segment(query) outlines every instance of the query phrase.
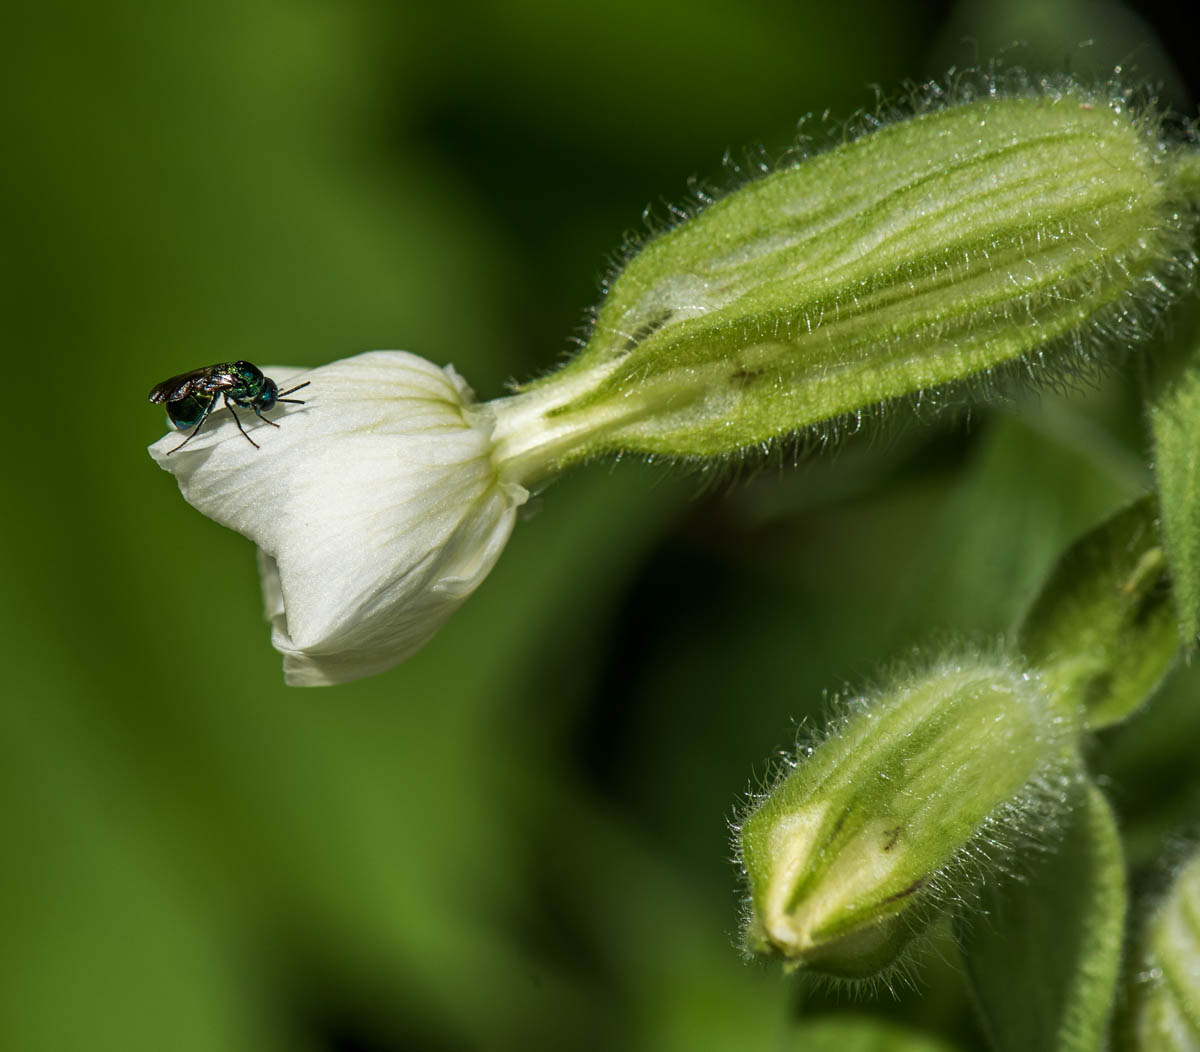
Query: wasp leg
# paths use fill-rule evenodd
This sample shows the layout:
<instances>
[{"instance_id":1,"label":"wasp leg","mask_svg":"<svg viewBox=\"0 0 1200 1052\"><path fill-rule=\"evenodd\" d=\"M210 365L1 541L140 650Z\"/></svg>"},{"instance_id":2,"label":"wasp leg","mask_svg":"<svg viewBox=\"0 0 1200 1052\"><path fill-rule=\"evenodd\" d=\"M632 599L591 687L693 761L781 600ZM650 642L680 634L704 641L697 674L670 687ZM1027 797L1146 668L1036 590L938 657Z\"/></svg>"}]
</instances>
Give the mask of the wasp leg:
<instances>
[{"instance_id":1,"label":"wasp leg","mask_svg":"<svg viewBox=\"0 0 1200 1052\"><path fill-rule=\"evenodd\" d=\"M263 416L261 412L257 406L252 406L254 412L259 419L265 423L278 428L280 425L273 421Z\"/></svg>"},{"instance_id":2,"label":"wasp leg","mask_svg":"<svg viewBox=\"0 0 1200 1052\"><path fill-rule=\"evenodd\" d=\"M183 441L177 446L168 451L167 455L174 453L191 441L199 431L211 413L217 399L213 398L209 402L203 411L197 424Z\"/></svg>"},{"instance_id":3,"label":"wasp leg","mask_svg":"<svg viewBox=\"0 0 1200 1052\"><path fill-rule=\"evenodd\" d=\"M242 425L240 419L237 415L233 405L230 400L227 392L223 392L224 399L226 407L230 410L234 420L242 434L254 448L259 449L258 444L253 441Z\"/></svg>"}]
</instances>

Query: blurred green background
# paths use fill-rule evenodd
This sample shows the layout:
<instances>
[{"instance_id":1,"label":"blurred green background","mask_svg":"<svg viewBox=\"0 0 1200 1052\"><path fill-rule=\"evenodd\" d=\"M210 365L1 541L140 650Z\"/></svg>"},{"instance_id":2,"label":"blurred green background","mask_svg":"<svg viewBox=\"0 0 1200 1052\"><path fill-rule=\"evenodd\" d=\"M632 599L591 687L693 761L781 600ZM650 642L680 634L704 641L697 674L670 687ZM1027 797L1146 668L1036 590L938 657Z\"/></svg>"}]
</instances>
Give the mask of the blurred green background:
<instances>
[{"instance_id":1,"label":"blurred green background","mask_svg":"<svg viewBox=\"0 0 1200 1052\"><path fill-rule=\"evenodd\" d=\"M738 890L726 823L771 756L820 715L826 692L865 684L887 660L960 634L987 645L1008 627L1056 553L1078 530L1148 485L1135 360L1095 386L857 442L723 486L634 462L583 468L550 489L479 593L415 660L369 682L317 691L287 690L261 617L252 546L194 513L143 451L163 426L144 394L163 377L218 359L313 365L368 349L401 347L456 366L485 398L552 365L568 350L607 263L649 204L685 200L690 176L728 186L758 155L779 156L807 113L809 130L874 104L874 92L997 54L1036 69L1092 71L1135 64L1178 110L1194 114L1195 69L1168 21L1110 3L814 4L696 0L410 4L260 0L149 4L117 0L10 11L3 108L6 356L3 638L7 676L0 694L0 1049L356 1050L433 1049L946 1049L978 1046L951 949L926 963L918 992L840 1000L738 956ZM1200 726L1194 669L1095 750L1139 864L1151 862L1167 832L1200 817L1193 747Z\"/></svg>"}]
</instances>

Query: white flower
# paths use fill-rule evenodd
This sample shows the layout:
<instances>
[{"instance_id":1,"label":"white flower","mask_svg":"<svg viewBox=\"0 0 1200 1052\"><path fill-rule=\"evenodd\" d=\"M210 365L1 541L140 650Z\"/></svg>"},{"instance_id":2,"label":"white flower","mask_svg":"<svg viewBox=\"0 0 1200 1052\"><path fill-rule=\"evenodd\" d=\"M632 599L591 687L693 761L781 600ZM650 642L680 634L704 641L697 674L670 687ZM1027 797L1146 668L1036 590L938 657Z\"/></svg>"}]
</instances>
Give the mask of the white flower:
<instances>
[{"instance_id":1,"label":"white flower","mask_svg":"<svg viewBox=\"0 0 1200 1052\"><path fill-rule=\"evenodd\" d=\"M237 412L259 449L246 440L223 405L183 448L175 431L149 447L159 465L174 473L185 498L206 515L250 538L259 548L266 612L272 624L272 643L284 656L285 679L292 685L327 685L373 674L399 663L425 644L490 571L508 539L527 491L496 457L493 409L474 402L471 390L451 367L442 368L409 353L378 350L305 372L280 367L262 370L283 388L307 381L302 405L279 406L269 415L280 427L265 427L246 409Z\"/></svg>"}]
</instances>

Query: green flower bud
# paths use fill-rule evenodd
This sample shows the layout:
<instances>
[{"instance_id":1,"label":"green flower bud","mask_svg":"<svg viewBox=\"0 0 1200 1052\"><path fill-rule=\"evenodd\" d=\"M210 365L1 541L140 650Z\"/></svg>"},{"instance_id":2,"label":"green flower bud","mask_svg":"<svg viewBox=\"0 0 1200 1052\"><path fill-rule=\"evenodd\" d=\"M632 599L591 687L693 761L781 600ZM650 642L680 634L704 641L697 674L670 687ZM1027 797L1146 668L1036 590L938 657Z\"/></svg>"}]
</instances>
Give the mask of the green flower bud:
<instances>
[{"instance_id":1,"label":"green flower bud","mask_svg":"<svg viewBox=\"0 0 1200 1052\"><path fill-rule=\"evenodd\" d=\"M1178 873L1166 897L1155 912L1146 931L1143 960L1134 1002L1134 1047L1151 1052L1173 1052L1200 1048L1200 854L1194 854Z\"/></svg>"},{"instance_id":2,"label":"green flower bud","mask_svg":"<svg viewBox=\"0 0 1200 1052\"><path fill-rule=\"evenodd\" d=\"M1021 839L1044 843L1053 833L1074 773L1074 725L1051 706L1036 677L995 659L941 664L855 703L817 746L803 749L789 773L757 801L738 829L739 853L749 890L745 945L752 952L782 954L792 965L848 977L868 976L890 966L949 896L961 901L981 875L980 863L998 859Z\"/></svg>"},{"instance_id":3,"label":"green flower bud","mask_svg":"<svg viewBox=\"0 0 1200 1052\"><path fill-rule=\"evenodd\" d=\"M1149 495L1111 516L1065 549L1019 627L1017 639L1025 659L1038 669L1044 684L1061 705L1077 708L1092 731L1129 717L1151 697L1178 655L1179 642L1166 561L1158 536L1156 500Z\"/></svg>"},{"instance_id":4,"label":"green flower bud","mask_svg":"<svg viewBox=\"0 0 1200 1052\"><path fill-rule=\"evenodd\" d=\"M687 458L735 453L805 429L825 433L897 398L932 405L971 377L989 385L998 372L1045 373L1044 351L1060 346L1075 353L1058 370L1088 360L1099 337L1117 335L1124 344L1151 328L1154 310L1189 279L1194 265L1195 148L1167 144L1154 117L1131 112L1129 91L1096 94L1071 85L931 109L752 181L647 243L611 282L587 345L569 365L519 394L542 416L540 437L524 413L517 446L538 445L556 467L600 452L627 451Z\"/></svg>"}]
</instances>

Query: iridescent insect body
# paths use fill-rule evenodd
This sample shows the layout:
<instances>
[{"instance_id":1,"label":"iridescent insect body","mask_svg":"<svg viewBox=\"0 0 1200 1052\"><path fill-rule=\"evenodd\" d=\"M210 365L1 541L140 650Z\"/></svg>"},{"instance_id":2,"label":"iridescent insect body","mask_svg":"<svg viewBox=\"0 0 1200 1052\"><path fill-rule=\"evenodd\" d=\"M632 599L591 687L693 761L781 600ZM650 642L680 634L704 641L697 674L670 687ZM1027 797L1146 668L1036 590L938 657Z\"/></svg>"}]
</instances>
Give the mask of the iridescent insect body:
<instances>
[{"instance_id":1,"label":"iridescent insect body","mask_svg":"<svg viewBox=\"0 0 1200 1052\"><path fill-rule=\"evenodd\" d=\"M234 407L250 409L264 422L275 427L280 426L262 415L279 403L306 404L301 400L284 397L309 385L308 381L283 391L279 390L275 381L265 376L258 367L246 361L215 364L175 376L158 384L150 391L149 402L165 405L167 414L173 425L179 430L193 428L186 439L167 453L173 453L188 443L199 431L212 412L218 407L218 396L230 411L241 433L254 448L259 448L243 427Z\"/></svg>"}]
</instances>

